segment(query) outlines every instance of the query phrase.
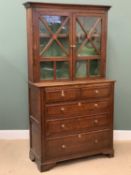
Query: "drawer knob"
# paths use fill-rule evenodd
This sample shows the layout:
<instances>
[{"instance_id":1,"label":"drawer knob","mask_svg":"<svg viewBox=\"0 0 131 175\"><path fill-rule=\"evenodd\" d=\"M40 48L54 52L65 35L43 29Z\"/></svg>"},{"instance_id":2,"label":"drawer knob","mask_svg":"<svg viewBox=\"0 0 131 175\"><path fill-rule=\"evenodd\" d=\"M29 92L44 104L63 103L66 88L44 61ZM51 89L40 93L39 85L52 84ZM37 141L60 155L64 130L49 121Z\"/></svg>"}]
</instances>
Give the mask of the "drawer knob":
<instances>
[{"instance_id":1,"label":"drawer knob","mask_svg":"<svg viewBox=\"0 0 131 175\"><path fill-rule=\"evenodd\" d=\"M70 45L71 48L75 48L77 46L75 45Z\"/></svg>"},{"instance_id":2,"label":"drawer knob","mask_svg":"<svg viewBox=\"0 0 131 175\"><path fill-rule=\"evenodd\" d=\"M98 107L98 104L96 103L93 105L96 107Z\"/></svg>"},{"instance_id":3,"label":"drawer knob","mask_svg":"<svg viewBox=\"0 0 131 175\"><path fill-rule=\"evenodd\" d=\"M61 147L64 149L66 148L66 145L63 144Z\"/></svg>"},{"instance_id":4,"label":"drawer knob","mask_svg":"<svg viewBox=\"0 0 131 175\"><path fill-rule=\"evenodd\" d=\"M82 106L82 103L80 102L78 102L78 106Z\"/></svg>"},{"instance_id":5,"label":"drawer knob","mask_svg":"<svg viewBox=\"0 0 131 175\"><path fill-rule=\"evenodd\" d=\"M95 90L95 93L98 94L99 92L99 90Z\"/></svg>"},{"instance_id":6,"label":"drawer knob","mask_svg":"<svg viewBox=\"0 0 131 175\"><path fill-rule=\"evenodd\" d=\"M61 124L61 128L65 128L65 125L63 124Z\"/></svg>"},{"instance_id":7,"label":"drawer knob","mask_svg":"<svg viewBox=\"0 0 131 175\"><path fill-rule=\"evenodd\" d=\"M96 120L95 118L94 123L97 124L98 122L97 118Z\"/></svg>"},{"instance_id":8,"label":"drawer knob","mask_svg":"<svg viewBox=\"0 0 131 175\"><path fill-rule=\"evenodd\" d=\"M63 107L61 107L61 111L65 111L65 108Z\"/></svg>"},{"instance_id":9,"label":"drawer knob","mask_svg":"<svg viewBox=\"0 0 131 175\"><path fill-rule=\"evenodd\" d=\"M78 134L78 138L82 138L82 134Z\"/></svg>"},{"instance_id":10,"label":"drawer knob","mask_svg":"<svg viewBox=\"0 0 131 175\"><path fill-rule=\"evenodd\" d=\"M64 97L65 95L64 90L61 91L61 96Z\"/></svg>"},{"instance_id":11,"label":"drawer knob","mask_svg":"<svg viewBox=\"0 0 131 175\"><path fill-rule=\"evenodd\" d=\"M96 138L94 142L96 145L98 142L98 140Z\"/></svg>"}]
</instances>

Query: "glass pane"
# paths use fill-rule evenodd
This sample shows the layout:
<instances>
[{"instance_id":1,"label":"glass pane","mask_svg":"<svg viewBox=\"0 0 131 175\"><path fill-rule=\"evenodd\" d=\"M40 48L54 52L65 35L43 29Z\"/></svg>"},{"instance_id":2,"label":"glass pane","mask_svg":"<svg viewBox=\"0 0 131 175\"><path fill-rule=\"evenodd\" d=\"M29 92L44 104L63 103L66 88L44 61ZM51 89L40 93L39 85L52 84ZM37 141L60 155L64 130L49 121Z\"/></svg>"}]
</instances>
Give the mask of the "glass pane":
<instances>
[{"instance_id":1,"label":"glass pane","mask_svg":"<svg viewBox=\"0 0 131 175\"><path fill-rule=\"evenodd\" d=\"M101 44L101 18L95 17L90 17L82 16L77 18L76 29L76 40L77 50L78 56L85 56L94 55L98 55L100 54Z\"/></svg>"},{"instance_id":2,"label":"glass pane","mask_svg":"<svg viewBox=\"0 0 131 175\"><path fill-rule=\"evenodd\" d=\"M41 62L40 65L40 74L41 80L53 80L54 78L54 73L53 62Z\"/></svg>"},{"instance_id":3,"label":"glass pane","mask_svg":"<svg viewBox=\"0 0 131 175\"><path fill-rule=\"evenodd\" d=\"M42 16L41 15L39 24L40 40L40 55L44 57L67 57L69 54L69 21L68 17L64 16Z\"/></svg>"},{"instance_id":4,"label":"glass pane","mask_svg":"<svg viewBox=\"0 0 131 175\"><path fill-rule=\"evenodd\" d=\"M51 30L51 31L55 33L61 25L61 17L59 16L43 16L43 19L44 17L47 22Z\"/></svg>"},{"instance_id":5,"label":"glass pane","mask_svg":"<svg viewBox=\"0 0 131 175\"><path fill-rule=\"evenodd\" d=\"M78 61L76 62L76 66L75 77L78 78L83 78L87 77L87 61Z\"/></svg>"},{"instance_id":6,"label":"glass pane","mask_svg":"<svg viewBox=\"0 0 131 175\"><path fill-rule=\"evenodd\" d=\"M43 22L39 21L39 27L40 33L42 36L42 33L44 37L44 33L45 34L49 34L49 32L45 26ZM45 36L46 36L47 35L45 35Z\"/></svg>"},{"instance_id":7,"label":"glass pane","mask_svg":"<svg viewBox=\"0 0 131 175\"><path fill-rule=\"evenodd\" d=\"M90 60L90 76L95 76L100 75L100 60L96 60L98 59L94 60Z\"/></svg>"},{"instance_id":8,"label":"glass pane","mask_svg":"<svg viewBox=\"0 0 131 175\"><path fill-rule=\"evenodd\" d=\"M84 45L86 46L83 46L78 55L79 56L91 56L96 55L96 51L94 47L91 47L93 46L89 43L91 42L88 42Z\"/></svg>"},{"instance_id":9,"label":"glass pane","mask_svg":"<svg viewBox=\"0 0 131 175\"><path fill-rule=\"evenodd\" d=\"M55 57L59 56L63 57L66 56L65 52L63 52L62 48L58 45L56 41L53 41L49 48L45 51L42 49L41 51L41 55L47 57ZM46 40L42 43L44 44L44 43ZM47 44L46 42L45 46Z\"/></svg>"},{"instance_id":10,"label":"glass pane","mask_svg":"<svg viewBox=\"0 0 131 175\"><path fill-rule=\"evenodd\" d=\"M56 62L56 78L59 79L69 79L69 63L65 61L59 61L61 62Z\"/></svg>"}]
</instances>

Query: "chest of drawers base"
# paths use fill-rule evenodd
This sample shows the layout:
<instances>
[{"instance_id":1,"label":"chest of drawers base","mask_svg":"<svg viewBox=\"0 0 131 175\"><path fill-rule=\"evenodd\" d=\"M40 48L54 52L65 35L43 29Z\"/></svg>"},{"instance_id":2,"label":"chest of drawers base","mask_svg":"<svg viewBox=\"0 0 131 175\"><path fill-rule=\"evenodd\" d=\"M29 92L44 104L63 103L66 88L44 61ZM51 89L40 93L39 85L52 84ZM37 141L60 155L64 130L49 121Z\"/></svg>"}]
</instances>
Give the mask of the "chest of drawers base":
<instances>
[{"instance_id":1,"label":"chest of drawers base","mask_svg":"<svg viewBox=\"0 0 131 175\"><path fill-rule=\"evenodd\" d=\"M57 83L52 86L48 83L35 83L29 84L29 93L30 115L30 159L36 162L40 171L45 171L50 169L56 165L56 163L67 160L79 158L99 154L103 154L111 157L114 155L113 144L113 112L114 90L114 81L104 80L100 80L98 81L94 81L82 83L78 82L68 83Z\"/></svg>"}]
</instances>

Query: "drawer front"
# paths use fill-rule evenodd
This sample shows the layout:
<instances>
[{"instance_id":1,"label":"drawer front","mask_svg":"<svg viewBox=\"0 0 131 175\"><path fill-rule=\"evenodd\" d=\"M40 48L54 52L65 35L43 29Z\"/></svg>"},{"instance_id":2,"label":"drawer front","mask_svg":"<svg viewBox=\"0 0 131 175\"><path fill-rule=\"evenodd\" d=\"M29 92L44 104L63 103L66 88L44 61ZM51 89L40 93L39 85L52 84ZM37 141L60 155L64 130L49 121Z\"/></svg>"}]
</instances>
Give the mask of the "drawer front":
<instances>
[{"instance_id":1,"label":"drawer front","mask_svg":"<svg viewBox=\"0 0 131 175\"><path fill-rule=\"evenodd\" d=\"M75 100L79 97L80 93L80 89L78 88L65 88L67 89L61 88L46 88L45 92L46 96L46 102L48 103L53 102L64 101L71 100Z\"/></svg>"},{"instance_id":2,"label":"drawer front","mask_svg":"<svg viewBox=\"0 0 131 175\"><path fill-rule=\"evenodd\" d=\"M85 87L81 88L81 96L83 99L88 98L94 98L101 97L102 98L110 96L111 92L111 86L97 85L99 86L93 86Z\"/></svg>"},{"instance_id":3,"label":"drawer front","mask_svg":"<svg viewBox=\"0 0 131 175\"><path fill-rule=\"evenodd\" d=\"M106 148L110 148L112 144L112 132L110 131L98 131L100 132L95 132L83 134L79 134L67 137L55 139L48 139L46 142L46 150L47 148L46 154L46 158L49 159L58 158L62 157L79 153L87 153L87 152L100 150Z\"/></svg>"},{"instance_id":4,"label":"drawer front","mask_svg":"<svg viewBox=\"0 0 131 175\"><path fill-rule=\"evenodd\" d=\"M58 120L60 119L54 120L50 120L46 121L46 135L50 137L59 136L69 133L74 133L80 131L84 131L99 130L108 129L111 125L111 118L109 114L103 114L95 116L87 117L82 117L70 119Z\"/></svg>"},{"instance_id":5,"label":"drawer front","mask_svg":"<svg viewBox=\"0 0 131 175\"><path fill-rule=\"evenodd\" d=\"M110 104L111 103L107 100L103 101L87 102L83 101L85 102L77 102L67 103L69 104L62 103L54 105L46 105L46 111L47 117L56 117L61 118L62 116L66 117L80 115L85 115L96 114L106 112L108 112Z\"/></svg>"}]
</instances>

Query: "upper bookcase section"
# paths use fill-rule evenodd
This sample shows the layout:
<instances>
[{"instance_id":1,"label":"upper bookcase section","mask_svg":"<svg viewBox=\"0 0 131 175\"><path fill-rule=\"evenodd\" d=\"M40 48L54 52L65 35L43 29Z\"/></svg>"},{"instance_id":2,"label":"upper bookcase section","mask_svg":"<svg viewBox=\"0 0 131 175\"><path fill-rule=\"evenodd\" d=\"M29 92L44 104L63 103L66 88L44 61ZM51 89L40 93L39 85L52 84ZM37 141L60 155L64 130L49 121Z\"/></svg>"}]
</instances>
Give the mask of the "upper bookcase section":
<instances>
[{"instance_id":1,"label":"upper bookcase section","mask_svg":"<svg viewBox=\"0 0 131 175\"><path fill-rule=\"evenodd\" d=\"M28 60L29 80L33 82L46 81L63 81L99 79L105 77L106 61L106 51L107 29L107 13L110 8L110 6L70 4L60 4L42 3L28 2L23 5L27 8L27 23L28 45Z\"/></svg>"}]
</instances>

